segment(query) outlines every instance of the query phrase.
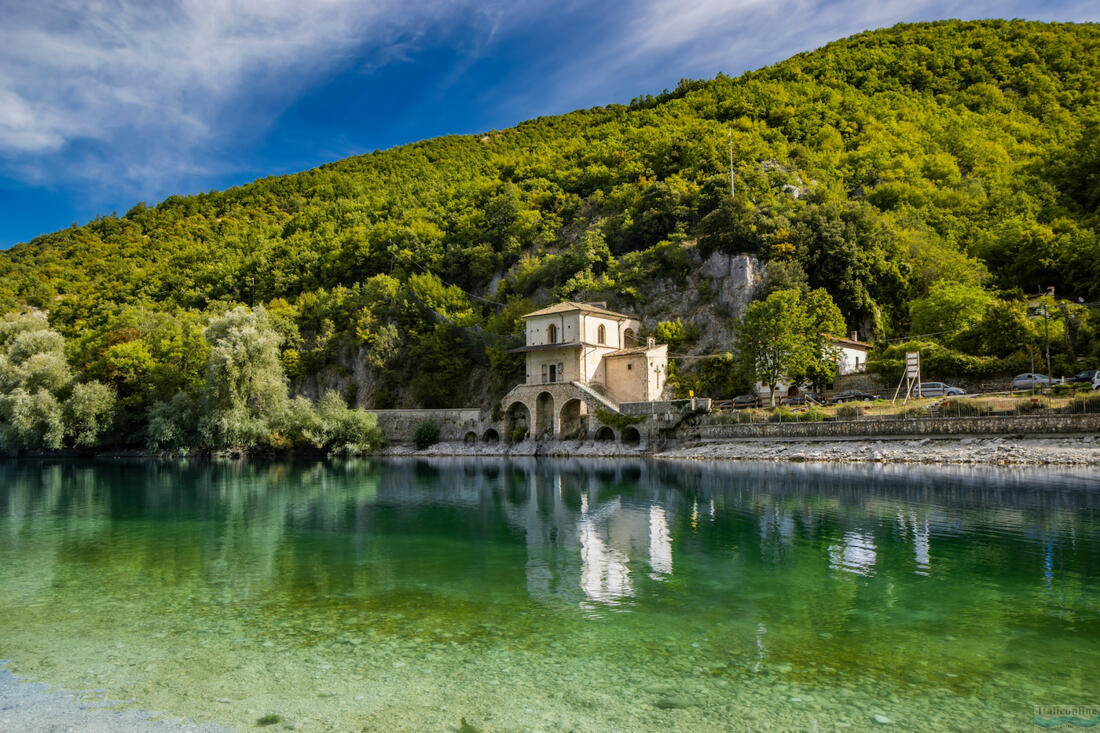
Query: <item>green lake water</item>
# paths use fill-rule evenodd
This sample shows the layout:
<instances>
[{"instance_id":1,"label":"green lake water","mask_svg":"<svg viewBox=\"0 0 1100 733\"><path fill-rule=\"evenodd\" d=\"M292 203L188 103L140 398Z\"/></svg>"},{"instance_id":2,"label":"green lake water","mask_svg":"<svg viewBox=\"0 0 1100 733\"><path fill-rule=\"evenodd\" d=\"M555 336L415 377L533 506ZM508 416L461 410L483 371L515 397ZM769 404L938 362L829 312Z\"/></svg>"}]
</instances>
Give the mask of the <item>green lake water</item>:
<instances>
[{"instance_id":1,"label":"green lake water","mask_svg":"<svg viewBox=\"0 0 1100 733\"><path fill-rule=\"evenodd\" d=\"M1100 482L1095 471L974 469L629 461L441 459L432 461L0 463L0 658L18 675L172 715L248 729L268 713L301 730L460 730L465 730L719 731L883 729L875 714L904 730L1032 730L1036 705L1100 705Z\"/></svg>"}]
</instances>

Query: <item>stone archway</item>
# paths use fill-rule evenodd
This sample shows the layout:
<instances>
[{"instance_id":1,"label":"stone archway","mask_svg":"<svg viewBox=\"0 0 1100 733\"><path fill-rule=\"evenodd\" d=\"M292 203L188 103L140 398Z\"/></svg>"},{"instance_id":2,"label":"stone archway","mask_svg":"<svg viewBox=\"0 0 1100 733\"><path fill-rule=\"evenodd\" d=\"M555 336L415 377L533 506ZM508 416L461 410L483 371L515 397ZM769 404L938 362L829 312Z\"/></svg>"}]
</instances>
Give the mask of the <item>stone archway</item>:
<instances>
[{"instance_id":1,"label":"stone archway","mask_svg":"<svg viewBox=\"0 0 1100 733\"><path fill-rule=\"evenodd\" d=\"M534 434L537 439L552 438L555 436L555 418L554 399L552 393L545 391L538 394L535 406L535 429Z\"/></svg>"},{"instance_id":2,"label":"stone archway","mask_svg":"<svg viewBox=\"0 0 1100 733\"><path fill-rule=\"evenodd\" d=\"M467 444L472 444L477 442L478 438L476 432L472 431L468 431L465 435L463 441Z\"/></svg>"},{"instance_id":3,"label":"stone archway","mask_svg":"<svg viewBox=\"0 0 1100 733\"><path fill-rule=\"evenodd\" d=\"M564 439L583 439L587 432L588 405L580 399L573 398L566 401L560 410L559 421L559 438Z\"/></svg>"},{"instance_id":4,"label":"stone archway","mask_svg":"<svg viewBox=\"0 0 1100 733\"><path fill-rule=\"evenodd\" d=\"M511 442L518 442L529 437L531 428L531 418L530 411L526 404L521 401L516 401L511 404L506 411L504 424L505 438Z\"/></svg>"},{"instance_id":5,"label":"stone archway","mask_svg":"<svg viewBox=\"0 0 1100 733\"><path fill-rule=\"evenodd\" d=\"M615 441L615 436L614 431L611 427L604 425L598 429L595 435L595 441Z\"/></svg>"},{"instance_id":6,"label":"stone archway","mask_svg":"<svg viewBox=\"0 0 1100 733\"><path fill-rule=\"evenodd\" d=\"M483 443L494 444L499 443L500 439L499 433L495 429L491 428L486 430L482 438Z\"/></svg>"},{"instance_id":7,"label":"stone archway","mask_svg":"<svg viewBox=\"0 0 1100 733\"><path fill-rule=\"evenodd\" d=\"M623 429L620 436L621 442L625 445L635 445L639 443L641 438L638 429L632 426L628 426Z\"/></svg>"}]
</instances>

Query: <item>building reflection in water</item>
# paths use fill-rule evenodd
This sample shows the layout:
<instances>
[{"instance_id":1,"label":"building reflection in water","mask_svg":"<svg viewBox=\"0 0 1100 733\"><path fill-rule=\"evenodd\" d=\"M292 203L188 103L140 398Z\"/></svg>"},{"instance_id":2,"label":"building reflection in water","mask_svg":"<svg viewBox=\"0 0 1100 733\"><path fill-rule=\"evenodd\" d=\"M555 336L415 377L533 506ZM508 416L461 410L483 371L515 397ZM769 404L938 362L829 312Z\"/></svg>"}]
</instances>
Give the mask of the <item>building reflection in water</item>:
<instances>
[{"instance_id":1,"label":"building reflection in water","mask_svg":"<svg viewBox=\"0 0 1100 733\"><path fill-rule=\"evenodd\" d=\"M823 553L832 572L887 578L893 573L949 573L961 566L960 553L978 552L959 539L975 534L1000 544L1002 555L1033 563L1034 572L1053 588L1082 550L1072 539L1090 533L1100 505L1095 475L1087 473L932 468L784 466L629 461L440 459L309 463L140 462L99 465L0 462L0 545L11 557L0 573L5 588L47 593L58 563L80 560L83 547L124 546L126 553L96 555L104 562L146 567L170 559L179 575L195 574L219 601L260 597L286 580L287 547L293 546L295 562L308 566L310 582L344 590L358 581L377 589L380 579L365 570L380 558L378 538L414 536L425 531L423 508L432 507L448 519L434 530L460 542L516 542L526 557L517 580L537 602L589 607L630 604L677 571L704 585L711 579L692 576L692 558L709 555L743 559L712 566L731 584L754 564L820 567ZM332 553L348 558L354 577L330 569ZM315 545L299 544L302 536L325 540ZM398 588L399 575L385 581Z\"/></svg>"},{"instance_id":2,"label":"building reflection in water","mask_svg":"<svg viewBox=\"0 0 1100 733\"><path fill-rule=\"evenodd\" d=\"M842 545L833 544L828 547L830 568L860 575L873 575L877 556L873 533L858 531L849 531L844 534Z\"/></svg>"}]
</instances>

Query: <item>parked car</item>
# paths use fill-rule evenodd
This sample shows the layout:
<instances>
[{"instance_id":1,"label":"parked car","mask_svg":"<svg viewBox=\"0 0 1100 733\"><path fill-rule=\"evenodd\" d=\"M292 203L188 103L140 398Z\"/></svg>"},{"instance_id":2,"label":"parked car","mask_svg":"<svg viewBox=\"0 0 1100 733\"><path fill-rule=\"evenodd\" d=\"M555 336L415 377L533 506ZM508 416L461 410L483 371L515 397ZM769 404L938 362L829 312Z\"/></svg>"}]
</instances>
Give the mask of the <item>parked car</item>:
<instances>
[{"instance_id":1,"label":"parked car","mask_svg":"<svg viewBox=\"0 0 1100 733\"><path fill-rule=\"evenodd\" d=\"M962 395L968 394L964 389L946 384L941 382L926 382L919 385L919 395L925 397L940 397Z\"/></svg>"},{"instance_id":2,"label":"parked car","mask_svg":"<svg viewBox=\"0 0 1100 733\"><path fill-rule=\"evenodd\" d=\"M1090 384L1094 382L1097 374L1100 374L1100 370L1085 370L1065 380L1070 383L1083 383Z\"/></svg>"},{"instance_id":3,"label":"parked car","mask_svg":"<svg viewBox=\"0 0 1100 733\"><path fill-rule=\"evenodd\" d=\"M847 390L836 394L831 398L830 403L837 404L852 401L877 400L879 396L859 390Z\"/></svg>"},{"instance_id":4,"label":"parked car","mask_svg":"<svg viewBox=\"0 0 1100 733\"><path fill-rule=\"evenodd\" d=\"M785 406L790 405L820 404L824 404L825 400L823 395L816 393L809 392L787 397L781 399L781 404Z\"/></svg>"},{"instance_id":5,"label":"parked car","mask_svg":"<svg viewBox=\"0 0 1100 733\"><path fill-rule=\"evenodd\" d=\"M1093 378L1092 385L1092 390L1100 390L1100 371L1097 371Z\"/></svg>"},{"instance_id":6,"label":"parked car","mask_svg":"<svg viewBox=\"0 0 1100 733\"><path fill-rule=\"evenodd\" d=\"M1025 373L1015 376L1012 382L1012 390L1022 390L1033 389L1042 386L1049 386L1052 382L1051 377L1036 373Z\"/></svg>"},{"instance_id":7,"label":"parked car","mask_svg":"<svg viewBox=\"0 0 1100 733\"><path fill-rule=\"evenodd\" d=\"M737 395L732 401L734 409L741 409L753 407L759 407L761 404L760 399L754 394Z\"/></svg>"}]
</instances>

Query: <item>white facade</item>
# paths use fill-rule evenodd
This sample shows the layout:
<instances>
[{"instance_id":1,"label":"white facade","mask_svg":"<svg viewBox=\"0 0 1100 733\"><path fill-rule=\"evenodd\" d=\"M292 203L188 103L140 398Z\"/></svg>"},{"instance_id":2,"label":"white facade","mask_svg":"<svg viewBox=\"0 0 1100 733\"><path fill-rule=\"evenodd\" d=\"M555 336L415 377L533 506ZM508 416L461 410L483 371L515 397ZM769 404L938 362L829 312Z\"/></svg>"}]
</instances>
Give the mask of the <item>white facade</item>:
<instances>
[{"instance_id":1,"label":"white facade","mask_svg":"<svg viewBox=\"0 0 1100 733\"><path fill-rule=\"evenodd\" d=\"M526 352L526 384L531 385L574 382L593 387L617 402L653 401L661 399L667 377L667 346L652 344L638 346L637 337L642 324L638 319L606 309L600 304L565 302L525 315L525 346L517 351Z\"/></svg>"},{"instance_id":2,"label":"white facade","mask_svg":"<svg viewBox=\"0 0 1100 733\"><path fill-rule=\"evenodd\" d=\"M827 343L838 352L838 376L866 372L867 355L872 345L850 338L846 338L831 336L826 336Z\"/></svg>"}]
</instances>

